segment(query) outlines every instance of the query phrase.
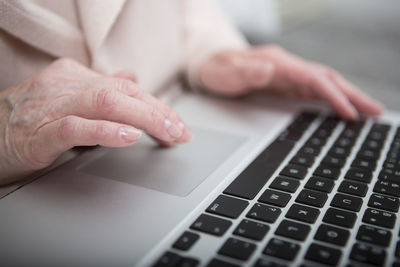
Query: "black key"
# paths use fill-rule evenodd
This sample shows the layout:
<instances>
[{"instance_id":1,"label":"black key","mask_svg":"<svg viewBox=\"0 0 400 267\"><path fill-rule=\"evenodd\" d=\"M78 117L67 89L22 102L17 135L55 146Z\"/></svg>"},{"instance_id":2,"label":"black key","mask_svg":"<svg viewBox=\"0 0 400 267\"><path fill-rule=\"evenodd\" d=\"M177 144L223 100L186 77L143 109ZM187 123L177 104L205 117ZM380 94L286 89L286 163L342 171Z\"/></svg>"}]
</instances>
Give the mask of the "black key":
<instances>
[{"instance_id":1,"label":"black key","mask_svg":"<svg viewBox=\"0 0 400 267\"><path fill-rule=\"evenodd\" d=\"M348 180L344 180L341 184L338 189L339 192L341 192L358 196L363 197L365 196L368 189L368 186L365 184L353 181Z\"/></svg>"},{"instance_id":2,"label":"black key","mask_svg":"<svg viewBox=\"0 0 400 267\"><path fill-rule=\"evenodd\" d=\"M195 267L199 265L200 261L196 259L187 257L185 258L183 258L179 263L179 267Z\"/></svg>"},{"instance_id":3,"label":"black key","mask_svg":"<svg viewBox=\"0 0 400 267\"><path fill-rule=\"evenodd\" d=\"M334 184L335 184L333 180L325 178L319 177L311 177L307 182L305 186L305 188L306 188L323 192L330 193L333 188Z\"/></svg>"},{"instance_id":4,"label":"black key","mask_svg":"<svg viewBox=\"0 0 400 267\"><path fill-rule=\"evenodd\" d=\"M361 225L358 232L357 236L357 240L362 241L373 244L387 247L389 245L391 238L391 232L383 229L379 229L374 227L365 225Z\"/></svg>"},{"instance_id":5,"label":"black key","mask_svg":"<svg viewBox=\"0 0 400 267\"><path fill-rule=\"evenodd\" d=\"M366 139L363 143L362 145L362 149L377 151L380 151L382 149L383 143L383 142L378 141L370 139Z\"/></svg>"},{"instance_id":6,"label":"black key","mask_svg":"<svg viewBox=\"0 0 400 267\"><path fill-rule=\"evenodd\" d=\"M248 199L253 199L269 179L274 172L294 146L294 142L281 141L277 140L267 147L245 170L225 189L224 193Z\"/></svg>"},{"instance_id":7,"label":"black key","mask_svg":"<svg viewBox=\"0 0 400 267\"><path fill-rule=\"evenodd\" d=\"M386 253L384 249L381 249L364 244L360 243L355 243L357 244L354 244L351 251L350 258L356 261L363 263L374 265L383 266L385 261Z\"/></svg>"},{"instance_id":8,"label":"black key","mask_svg":"<svg viewBox=\"0 0 400 267\"><path fill-rule=\"evenodd\" d=\"M367 136L368 139L379 141L383 142L386 138L386 134L382 132L376 131L370 131Z\"/></svg>"},{"instance_id":9,"label":"black key","mask_svg":"<svg viewBox=\"0 0 400 267\"><path fill-rule=\"evenodd\" d=\"M308 223L314 223L321 212L318 209L296 204L293 204L290 208L286 215L287 218L289 218Z\"/></svg>"},{"instance_id":10,"label":"black key","mask_svg":"<svg viewBox=\"0 0 400 267\"><path fill-rule=\"evenodd\" d=\"M328 130L328 129L321 127L323 128L318 128L313 134L312 136L315 137L325 140L332 134L332 130Z\"/></svg>"},{"instance_id":11,"label":"black key","mask_svg":"<svg viewBox=\"0 0 400 267\"><path fill-rule=\"evenodd\" d=\"M295 155L290 162L292 164L300 165L308 167L312 166L313 162L314 164L315 157L310 155L304 154L298 153L300 154Z\"/></svg>"},{"instance_id":12,"label":"black key","mask_svg":"<svg viewBox=\"0 0 400 267\"><path fill-rule=\"evenodd\" d=\"M339 177L340 173L340 169L335 168L333 167L322 165L321 165L315 170L314 175L319 176L325 177L326 178L335 179L335 180Z\"/></svg>"},{"instance_id":13,"label":"black key","mask_svg":"<svg viewBox=\"0 0 400 267\"><path fill-rule=\"evenodd\" d=\"M399 180L400 179L394 176L395 175L388 174L386 173L382 170L379 175L378 178L380 180L392 182L398 182Z\"/></svg>"},{"instance_id":14,"label":"black key","mask_svg":"<svg viewBox=\"0 0 400 267\"><path fill-rule=\"evenodd\" d=\"M345 246L349 237L350 233L348 230L346 230L332 226L324 224L322 224L318 229L318 230L314 238L317 240L323 241L329 243L341 246Z\"/></svg>"},{"instance_id":15,"label":"black key","mask_svg":"<svg viewBox=\"0 0 400 267\"><path fill-rule=\"evenodd\" d=\"M346 148L344 149L349 149L354 145L355 139L351 138L348 138L343 136L339 136L339 137L334 144L334 146L339 147Z\"/></svg>"},{"instance_id":16,"label":"black key","mask_svg":"<svg viewBox=\"0 0 400 267\"><path fill-rule=\"evenodd\" d=\"M290 238L301 241L305 240L308 234L311 229L312 228L308 225L303 224L287 220L283 220L280 224L275 232L276 235L278 235Z\"/></svg>"},{"instance_id":17,"label":"black key","mask_svg":"<svg viewBox=\"0 0 400 267\"><path fill-rule=\"evenodd\" d=\"M321 147L325 144L325 140L321 138L315 137L312 136L305 144L305 146L317 147Z\"/></svg>"},{"instance_id":18,"label":"black key","mask_svg":"<svg viewBox=\"0 0 400 267\"><path fill-rule=\"evenodd\" d=\"M277 189L288 192L293 193L296 191L300 184L301 183L297 180L289 178L283 177L278 176L278 177L274 179L274 180L270 185L271 188Z\"/></svg>"},{"instance_id":19,"label":"black key","mask_svg":"<svg viewBox=\"0 0 400 267\"><path fill-rule=\"evenodd\" d=\"M353 227L355 222L357 218L357 216L355 213L337 209L335 208L329 208L326 213L323 219L324 222L344 227L351 228Z\"/></svg>"},{"instance_id":20,"label":"black key","mask_svg":"<svg viewBox=\"0 0 400 267\"><path fill-rule=\"evenodd\" d=\"M290 261L294 260L300 248L301 247L297 244L286 241L281 240L276 238L272 238L267 245L264 250L263 253L267 255L279 258Z\"/></svg>"},{"instance_id":21,"label":"black key","mask_svg":"<svg viewBox=\"0 0 400 267\"><path fill-rule=\"evenodd\" d=\"M216 259L212 259L207 265L207 267L240 267L239 265L230 263L222 260Z\"/></svg>"},{"instance_id":22,"label":"black key","mask_svg":"<svg viewBox=\"0 0 400 267\"><path fill-rule=\"evenodd\" d=\"M255 250L256 246L255 244L249 242L245 242L234 238L229 238L220 249L218 252L218 254L234 258L241 260L246 260L250 257L254 250Z\"/></svg>"},{"instance_id":23,"label":"black key","mask_svg":"<svg viewBox=\"0 0 400 267\"><path fill-rule=\"evenodd\" d=\"M383 168L381 172L383 174L387 174L394 178L394 179L398 181L399 179L400 181L400 171L399 169Z\"/></svg>"},{"instance_id":24,"label":"black key","mask_svg":"<svg viewBox=\"0 0 400 267\"><path fill-rule=\"evenodd\" d=\"M241 221L241 222L237 227L233 233L233 234L245 237L250 239L257 240L257 241L262 240L269 230L269 226L261 223L255 222L245 219Z\"/></svg>"},{"instance_id":25,"label":"black key","mask_svg":"<svg viewBox=\"0 0 400 267\"><path fill-rule=\"evenodd\" d=\"M396 219L396 215L392 213L375 209L367 208L365 212L362 220L363 222L383 227L392 229L394 226Z\"/></svg>"},{"instance_id":26,"label":"black key","mask_svg":"<svg viewBox=\"0 0 400 267\"><path fill-rule=\"evenodd\" d=\"M306 259L320 263L326 264L331 266L335 266L337 265L339 261L341 256L341 252L340 250L312 243L307 252L305 257Z\"/></svg>"},{"instance_id":27,"label":"black key","mask_svg":"<svg viewBox=\"0 0 400 267\"><path fill-rule=\"evenodd\" d=\"M256 203L248 213L246 216L250 218L251 218L271 223L274 223L279 216L281 212L282 211L278 208Z\"/></svg>"},{"instance_id":28,"label":"black key","mask_svg":"<svg viewBox=\"0 0 400 267\"><path fill-rule=\"evenodd\" d=\"M198 217L198 218L191 226L190 228L196 230L214 235L218 236L222 236L228 229L231 226L232 222L227 220L208 215L204 214L203 214Z\"/></svg>"},{"instance_id":29,"label":"black key","mask_svg":"<svg viewBox=\"0 0 400 267\"><path fill-rule=\"evenodd\" d=\"M314 147L310 146L304 146L299 150L299 154L300 153L304 155L307 155L314 156L314 157L319 155L321 148Z\"/></svg>"},{"instance_id":30,"label":"black key","mask_svg":"<svg viewBox=\"0 0 400 267\"><path fill-rule=\"evenodd\" d=\"M337 193L332 200L331 205L331 206L348 210L353 211L359 211L363 202L361 198L345 195L346 194Z\"/></svg>"},{"instance_id":31,"label":"black key","mask_svg":"<svg viewBox=\"0 0 400 267\"><path fill-rule=\"evenodd\" d=\"M383 209L388 211L397 212L399 209L399 204L400 206L399 200L398 198L386 196L378 194L372 194L369 200L368 205L369 206L375 208Z\"/></svg>"},{"instance_id":32,"label":"black key","mask_svg":"<svg viewBox=\"0 0 400 267\"><path fill-rule=\"evenodd\" d=\"M311 190L309 190L305 189L301 191L296 199L296 202L300 203L317 207L323 207L327 199L327 194Z\"/></svg>"},{"instance_id":33,"label":"black key","mask_svg":"<svg viewBox=\"0 0 400 267\"><path fill-rule=\"evenodd\" d=\"M198 239L199 239L200 235L190 232L186 231L175 241L174 245L173 243L173 248L179 249L185 251L189 250Z\"/></svg>"},{"instance_id":34,"label":"black key","mask_svg":"<svg viewBox=\"0 0 400 267\"><path fill-rule=\"evenodd\" d=\"M364 170L362 169L350 168L346 174L344 179L348 179L362 182L366 183L370 183L370 182L372 178L372 171L364 169Z\"/></svg>"},{"instance_id":35,"label":"black key","mask_svg":"<svg viewBox=\"0 0 400 267\"><path fill-rule=\"evenodd\" d=\"M323 165L338 168L342 168L345 163L345 159L337 157L332 157L334 156L327 155L322 161L322 163Z\"/></svg>"},{"instance_id":36,"label":"black key","mask_svg":"<svg viewBox=\"0 0 400 267\"><path fill-rule=\"evenodd\" d=\"M382 123L374 123L371 128L371 131L378 131L383 133L387 133L390 129L390 125Z\"/></svg>"},{"instance_id":37,"label":"black key","mask_svg":"<svg viewBox=\"0 0 400 267\"><path fill-rule=\"evenodd\" d=\"M289 164L280 172L280 175L282 175L299 179L302 179L306 176L307 172L307 168L306 167L297 165Z\"/></svg>"},{"instance_id":38,"label":"black key","mask_svg":"<svg viewBox=\"0 0 400 267\"><path fill-rule=\"evenodd\" d=\"M177 254L170 252L166 252L165 254L161 256L159 260L152 266L155 267L172 267L177 266L180 261L182 258Z\"/></svg>"},{"instance_id":39,"label":"black key","mask_svg":"<svg viewBox=\"0 0 400 267\"><path fill-rule=\"evenodd\" d=\"M395 256L399 258L400 256L400 241L398 241L396 246L395 255Z\"/></svg>"},{"instance_id":40,"label":"black key","mask_svg":"<svg viewBox=\"0 0 400 267\"><path fill-rule=\"evenodd\" d=\"M351 166L355 168L362 169L368 169L372 171L376 168L376 160L367 160L359 158L355 158L351 165Z\"/></svg>"},{"instance_id":41,"label":"black key","mask_svg":"<svg viewBox=\"0 0 400 267\"><path fill-rule=\"evenodd\" d=\"M213 213L218 215L225 216L231 218L237 218L248 205L248 201L243 200L223 195L221 195L216 198L213 203L212 202L206 211L210 213Z\"/></svg>"},{"instance_id":42,"label":"black key","mask_svg":"<svg viewBox=\"0 0 400 267\"><path fill-rule=\"evenodd\" d=\"M360 149L356 157L368 160L375 160L379 158L380 154L380 152L372 150L364 149Z\"/></svg>"},{"instance_id":43,"label":"black key","mask_svg":"<svg viewBox=\"0 0 400 267\"><path fill-rule=\"evenodd\" d=\"M335 157L341 158L345 158L349 155L350 151L350 149L348 149L341 147L334 146L328 151L328 155Z\"/></svg>"},{"instance_id":44,"label":"black key","mask_svg":"<svg viewBox=\"0 0 400 267\"><path fill-rule=\"evenodd\" d=\"M258 200L260 202L262 202L268 204L275 205L281 207L285 207L290 199L291 197L291 195L289 194L277 191L276 190L266 189L265 191Z\"/></svg>"},{"instance_id":45,"label":"black key","mask_svg":"<svg viewBox=\"0 0 400 267\"><path fill-rule=\"evenodd\" d=\"M373 191L379 193L385 194L396 197L400 197L400 183L396 182L387 181L383 180L378 180L380 181L377 181L374 187Z\"/></svg>"},{"instance_id":46,"label":"black key","mask_svg":"<svg viewBox=\"0 0 400 267\"><path fill-rule=\"evenodd\" d=\"M253 267L286 267L286 265L280 264L269 260L261 259L262 258L258 259L256 263L255 263Z\"/></svg>"}]
</instances>

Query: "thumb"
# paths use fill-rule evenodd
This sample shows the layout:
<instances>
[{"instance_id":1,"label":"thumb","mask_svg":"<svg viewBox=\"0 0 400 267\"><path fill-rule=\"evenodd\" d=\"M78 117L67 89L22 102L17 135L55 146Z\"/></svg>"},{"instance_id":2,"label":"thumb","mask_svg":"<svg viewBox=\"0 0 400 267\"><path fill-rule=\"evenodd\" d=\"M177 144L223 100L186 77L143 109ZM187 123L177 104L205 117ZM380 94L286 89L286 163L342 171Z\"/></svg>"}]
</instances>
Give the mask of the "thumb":
<instances>
[{"instance_id":1,"label":"thumb","mask_svg":"<svg viewBox=\"0 0 400 267\"><path fill-rule=\"evenodd\" d=\"M246 84L246 87L253 88L264 88L269 85L273 77L275 72L275 68L272 62L260 58L242 57L242 61L240 65L239 63L242 78L244 79L244 84Z\"/></svg>"}]
</instances>

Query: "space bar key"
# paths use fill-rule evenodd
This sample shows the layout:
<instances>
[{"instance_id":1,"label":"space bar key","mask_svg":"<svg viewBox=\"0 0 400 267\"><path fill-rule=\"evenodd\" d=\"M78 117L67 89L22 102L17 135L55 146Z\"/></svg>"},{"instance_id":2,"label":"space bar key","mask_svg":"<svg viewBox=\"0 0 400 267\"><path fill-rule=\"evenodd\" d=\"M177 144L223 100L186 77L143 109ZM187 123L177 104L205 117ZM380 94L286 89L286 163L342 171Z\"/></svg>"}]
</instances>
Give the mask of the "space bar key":
<instances>
[{"instance_id":1,"label":"space bar key","mask_svg":"<svg viewBox=\"0 0 400 267\"><path fill-rule=\"evenodd\" d=\"M279 166L294 146L295 143L288 141L283 141L278 139L269 145L247 168L225 189L224 193L227 194L248 199L253 199L270 178L271 176Z\"/></svg>"}]
</instances>

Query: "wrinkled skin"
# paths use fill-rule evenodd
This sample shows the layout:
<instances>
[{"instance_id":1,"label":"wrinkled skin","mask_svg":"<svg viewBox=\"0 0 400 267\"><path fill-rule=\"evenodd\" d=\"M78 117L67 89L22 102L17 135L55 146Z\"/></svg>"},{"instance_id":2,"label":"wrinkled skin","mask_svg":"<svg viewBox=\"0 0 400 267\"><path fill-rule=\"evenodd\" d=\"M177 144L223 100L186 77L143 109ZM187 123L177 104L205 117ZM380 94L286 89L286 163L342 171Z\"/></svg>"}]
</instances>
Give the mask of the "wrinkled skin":
<instances>
[{"instance_id":1,"label":"wrinkled skin","mask_svg":"<svg viewBox=\"0 0 400 267\"><path fill-rule=\"evenodd\" d=\"M0 110L1 116L0 127L0 178L2 184L9 183L30 173L48 166L63 152L75 146L101 145L111 147L121 147L131 145L139 140L141 133L138 129L143 130L152 136L162 144L183 143L191 140L192 134L179 117L173 110L138 87L133 74L126 71L120 72L112 77L99 74L70 59L60 59L39 73L0 93Z\"/></svg>"},{"instance_id":2,"label":"wrinkled skin","mask_svg":"<svg viewBox=\"0 0 400 267\"><path fill-rule=\"evenodd\" d=\"M161 144L169 146L175 143L186 143L192 138L192 133L173 110L141 89L137 84L135 75L128 71L123 71L112 76L101 75L70 59L60 59L35 75L0 93L0 185L15 181L35 171L48 166L63 152L75 146L101 145L111 147L120 147L132 145L140 139L142 129ZM202 86L212 93L229 96L243 95L255 90L272 91L279 94L326 100L343 118L354 119L361 113L374 116L379 115L383 109L382 105L367 96L333 70L317 63L309 62L290 54L277 46L263 46L241 51L223 51L212 56L202 63L198 71L198 77Z\"/></svg>"}]
</instances>

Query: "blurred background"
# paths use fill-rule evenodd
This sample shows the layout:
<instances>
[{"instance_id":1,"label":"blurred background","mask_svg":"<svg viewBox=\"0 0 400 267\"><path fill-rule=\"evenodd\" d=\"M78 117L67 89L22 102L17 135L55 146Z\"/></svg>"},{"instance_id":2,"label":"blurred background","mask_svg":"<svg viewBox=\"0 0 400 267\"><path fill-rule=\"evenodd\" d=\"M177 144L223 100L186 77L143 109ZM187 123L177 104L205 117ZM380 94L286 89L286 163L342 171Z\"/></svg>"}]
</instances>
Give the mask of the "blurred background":
<instances>
[{"instance_id":1,"label":"blurred background","mask_svg":"<svg viewBox=\"0 0 400 267\"><path fill-rule=\"evenodd\" d=\"M286 49L307 59L320 62L331 66L340 71L343 75L370 95L386 104L387 109L400 110L400 0L394 0L255 0L219 0L223 9L249 40L254 45L273 43L281 45Z\"/></svg>"}]
</instances>

